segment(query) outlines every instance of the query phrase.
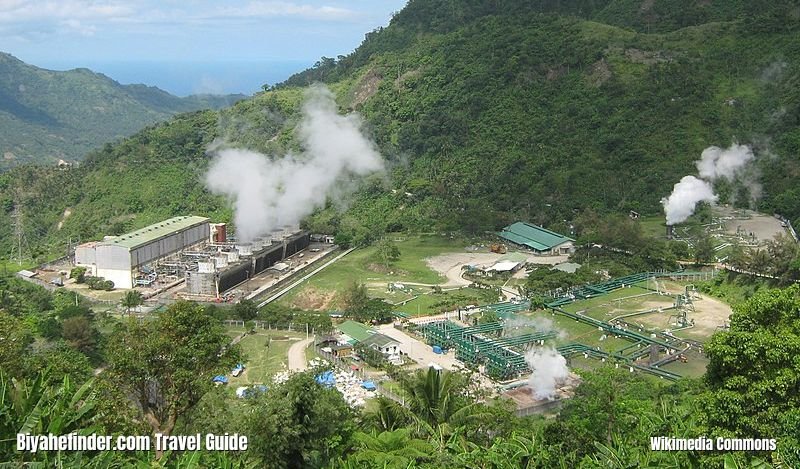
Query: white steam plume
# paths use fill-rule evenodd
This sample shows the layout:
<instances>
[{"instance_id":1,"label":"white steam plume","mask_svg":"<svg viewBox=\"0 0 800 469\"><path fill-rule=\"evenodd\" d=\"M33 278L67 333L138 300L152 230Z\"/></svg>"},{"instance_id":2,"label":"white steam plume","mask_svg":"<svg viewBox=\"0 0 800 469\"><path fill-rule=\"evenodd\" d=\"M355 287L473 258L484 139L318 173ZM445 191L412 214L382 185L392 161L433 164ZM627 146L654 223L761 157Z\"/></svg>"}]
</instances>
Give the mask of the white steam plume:
<instances>
[{"instance_id":1,"label":"white steam plume","mask_svg":"<svg viewBox=\"0 0 800 469\"><path fill-rule=\"evenodd\" d=\"M558 328L551 319L541 316L536 316L530 319L523 317L517 317L513 319L509 319L504 321L503 335L507 337L519 336L530 332L529 329L534 329L539 332L553 332L557 334L559 338L564 339L567 337L566 331Z\"/></svg>"},{"instance_id":2,"label":"white steam plume","mask_svg":"<svg viewBox=\"0 0 800 469\"><path fill-rule=\"evenodd\" d=\"M719 179L724 179L732 183L739 175L746 174L739 181L749 189L752 202L761 195L761 187L753 176L747 176L747 167L755 158L752 148L748 145L741 145L734 143L727 150L714 146L706 148L701 155L701 159L695 162L700 179L690 175L683 177L679 183L675 184L670 196L662 200L666 217L666 225L673 225L684 221L693 214L697 204L704 201L714 203L718 200L711 183Z\"/></svg>"},{"instance_id":3,"label":"white steam plume","mask_svg":"<svg viewBox=\"0 0 800 469\"><path fill-rule=\"evenodd\" d=\"M721 178L725 179L729 181L733 181L736 175L749 163L754 160L754 155L752 149L746 145L741 145L734 143L730 148L724 149L714 146L705 149L701 155L701 159L696 162L699 176L704 179L711 181Z\"/></svg>"},{"instance_id":4,"label":"white steam plume","mask_svg":"<svg viewBox=\"0 0 800 469\"><path fill-rule=\"evenodd\" d=\"M667 225L673 225L685 221L688 217L692 215L697 204L702 201L713 203L717 201L718 197L714 192L710 183L694 176L689 175L683 177L680 182L675 184L672 192L670 196L662 200L666 216L666 221Z\"/></svg>"},{"instance_id":5,"label":"white steam plume","mask_svg":"<svg viewBox=\"0 0 800 469\"><path fill-rule=\"evenodd\" d=\"M556 388L559 384L563 383L569 376L569 370L566 364L566 359L551 347L542 347L544 348L533 349L528 351L525 356L526 361L533 371L529 379L529 384L536 399L544 399L553 400L555 396Z\"/></svg>"},{"instance_id":6,"label":"white steam plume","mask_svg":"<svg viewBox=\"0 0 800 469\"><path fill-rule=\"evenodd\" d=\"M206 183L211 191L232 197L235 208L235 223L239 240L247 241L285 225L294 225L318 207L324 204L327 198L341 195L341 185L348 177L368 175L383 169L383 161L374 143L363 135L361 118L357 114L338 115L333 94L323 85L314 85L307 93L301 120L297 130L303 150L301 154L290 154L274 159L253 151L236 149L227 149L219 151L206 176Z\"/></svg>"}]
</instances>

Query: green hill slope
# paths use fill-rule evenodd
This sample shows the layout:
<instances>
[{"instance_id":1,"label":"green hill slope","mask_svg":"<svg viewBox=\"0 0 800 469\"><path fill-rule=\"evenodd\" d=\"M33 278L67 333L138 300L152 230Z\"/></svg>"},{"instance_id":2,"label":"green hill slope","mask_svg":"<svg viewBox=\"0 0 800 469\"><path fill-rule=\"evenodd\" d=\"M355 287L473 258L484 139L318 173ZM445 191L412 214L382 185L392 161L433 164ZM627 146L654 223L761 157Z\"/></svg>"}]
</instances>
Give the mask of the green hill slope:
<instances>
[{"instance_id":1,"label":"green hill slope","mask_svg":"<svg viewBox=\"0 0 800 469\"><path fill-rule=\"evenodd\" d=\"M336 92L342 111L359 110L391 166L389 181L373 180L357 194L344 214L329 206L308 220L314 228L333 230L360 239L388 230L486 230L520 218L557 227L587 208L608 212L635 210L648 214L660 213L660 200L682 176L695 172L694 162L709 145L727 146L734 140L755 145L764 189L759 208L800 219L800 69L800 49L796 48L800 11L791 2L631 1L413 0L384 28L371 32L356 52L336 60L323 58L317 66L224 111L183 116L95 153L84 167L65 173L31 176L32 185L23 186L24 177L0 179L7 217L15 203L39 216L28 241L60 251L70 235L88 236L143 225L156 217L187 213L226 215L221 199L208 195L199 180L208 161L204 148L216 138L265 152L295 147L293 131L305 84L324 81ZM747 202L739 186L718 186L723 201ZM69 197L63 197L41 186L48 177ZM72 213L57 230L67 206Z\"/></svg>"},{"instance_id":2,"label":"green hill slope","mask_svg":"<svg viewBox=\"0 0 800 469\"><path fill-rule=\"evenodd\" d=\"M194 96L179 98L154 87L139 85L122 85L105 76L86 69L77 69L63 72L46 70L29 65L8 54L0 53L0 169L24 163L51 163L59 159L80 160L88 151L105 143L130 135L148 125L165 120L176 113L208 108L217 109L231 104L245 96Z\"/></svg>"}]
</instances>

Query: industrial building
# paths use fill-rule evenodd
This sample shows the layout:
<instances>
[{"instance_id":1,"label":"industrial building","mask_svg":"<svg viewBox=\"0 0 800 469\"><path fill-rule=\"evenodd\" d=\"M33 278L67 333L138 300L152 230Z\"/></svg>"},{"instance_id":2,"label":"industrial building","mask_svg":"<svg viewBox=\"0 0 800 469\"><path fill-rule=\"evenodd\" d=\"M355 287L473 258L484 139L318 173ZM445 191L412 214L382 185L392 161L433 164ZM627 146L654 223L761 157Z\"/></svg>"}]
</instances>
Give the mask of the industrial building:
<instances>
[{"instance_id":1,"label":"industrial building","mask_svg":"<svg viewBox=\"0 0 800 469\"><path fill-rule=\"evenodd\" d=\"M88 274L113 281L116 288L170 286L185 280L185 293L191 296L219 298L222 293L268 269L281 271L287 266L282 261L308 247L310 240L309 232L301 232L297 226L285 226L281 229L273 230L269 236L256 238L250 242L235 242L228 238L227 227L224 223L210 223L208 218L196 216L183 216L169 219L123 235L107 237L101 241L86 243L77 247L75 253L75 265L87 268Z\"/></svg>"},{"instance_id":2,"label":"industrial building","mask_svg":"<svg viewBox=\"0 0 800 469\"><path fill-rule=\"evenodd\" d=\"M116 288L133 288L139 268L201 243L208 241L210 233L209 218L196 216L182 216L169 219L123 235L106 237L101 241L86 243L78 246L75 251L75 265L87 268L90 275L104 278L113 281Z\"/></svg>"},{"instance_id":3,"label":"industrial building","mask_svg":"<svg viewBox=\"0 0 800 469\"><path fill-rule=\"evenodd\" d=\"M275 230L269 238L263 237L254 239L251 243L227 243L223 245L218 243L209 250L196 253L185 253L200 258L196 265L185 269L186 294L218 297L224 292L269 269L282 272L288 266L281 261L307 248L310 243L310 233L286 226L284 230Z\"/></svg>"},{"instance_id":4,"label":"industrial building","mask_svg":"<svg viewBox=\"0 0 800 469\"><path fill-rule=\"evenodd\" d=\"M574 252L574 244L575 240L566 236L553 232L542 227L523 222L517 222L504 228L498 235L506 241L523 248L528 249L539 255L566 255Z\"/></svg>"}]
</instances>

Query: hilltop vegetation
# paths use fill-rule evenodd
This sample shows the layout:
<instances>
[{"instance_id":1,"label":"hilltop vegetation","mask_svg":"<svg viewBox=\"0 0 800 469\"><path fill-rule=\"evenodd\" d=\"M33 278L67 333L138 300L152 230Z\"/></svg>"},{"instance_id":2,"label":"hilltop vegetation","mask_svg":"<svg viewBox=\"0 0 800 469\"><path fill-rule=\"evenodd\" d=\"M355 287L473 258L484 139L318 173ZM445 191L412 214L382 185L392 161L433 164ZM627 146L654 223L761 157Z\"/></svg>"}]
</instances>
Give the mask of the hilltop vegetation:
<instances>
[{"instance_id":1,"label":"hilltop vegetation","mask_svg":"<svg viewBox=\"0 0 800 469\"><path fill-rule=\"evenodd\" d=\"M104 144L130 135L148 125L165 120L177 113L209 108L218 109L242 99L245 95L216 96L202 95L179 98L157 88L143 85L122 85L107 77L84 68L65 71L51 71L28 65L8 54L0 53L0 170L23 163L52 163L60 159L71 161L82 159L87 152Z\"/></svg>"},{"instance_id":2,"label":"hilltop vegetation","mask_svg":"<svg viewBox=\"0 0 800 469\"><path fill-rule=\"evenodd\" d=\"M800 173L800 86L800 51L794 46L800 14L792 2L589 1L584 2L444 1L411 1L387 27L371 32L355 53L335 59L323 58L315 67L226 110L185 115L91 154L85 166L67 175L27 168L0 178L5 222L16 201L28 217L26 238L33 251L37 245L64 246L70 236L81 234L82 239L108 232L108 228L135 228L161 217L190 212L227 218L223 201L203 190L200 180L209 158L204 152L214 140L276 154L298 146L294 133L305 84L322 80L336 93L341 111L359 111L389 164L389 178L368 180L343 212L331 205L307 221L312 228L337 233L351 243L367 241L385 231L462 231L473 233L495 229L512 220L524 219L562 230L582 211L660 214L660 201L683 175L694 172L694 162L708 145L727 146L734 140L755 145L764 191L757 208L800 220L800 192L795 181ZM720 185L722 201L748 204L741 186ZM57 229L67 207L73 213Z\"/></svg>"}]
</instances>

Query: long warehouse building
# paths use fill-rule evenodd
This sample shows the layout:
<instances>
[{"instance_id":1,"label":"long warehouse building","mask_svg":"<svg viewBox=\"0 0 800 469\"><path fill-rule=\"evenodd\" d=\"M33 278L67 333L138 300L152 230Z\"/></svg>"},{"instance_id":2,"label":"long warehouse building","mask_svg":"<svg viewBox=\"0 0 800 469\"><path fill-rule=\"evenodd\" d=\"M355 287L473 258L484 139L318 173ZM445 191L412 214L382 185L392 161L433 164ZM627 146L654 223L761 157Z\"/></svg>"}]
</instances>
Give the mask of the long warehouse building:
<instances>
[{"instance_id":1,"label":"long warehouse building","mask_svg":"<svg viewBox=\"0 0 800 469\"><path fill-rule=\"evenodd\" d=\"M163 221L120 236L107 237L102 241L86 243L77 247L75 253L75 264L87 268L90 274L113 281L116 288L133 288L136 269L147 264L208 240L210 235L210 226L208 218L196 216L180 216Z\"/></svg>"}]
</instances>

